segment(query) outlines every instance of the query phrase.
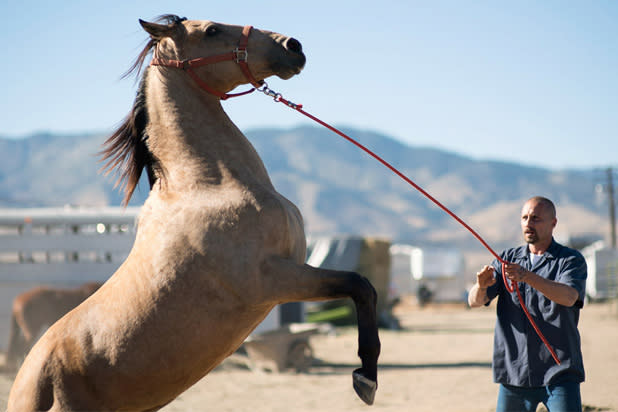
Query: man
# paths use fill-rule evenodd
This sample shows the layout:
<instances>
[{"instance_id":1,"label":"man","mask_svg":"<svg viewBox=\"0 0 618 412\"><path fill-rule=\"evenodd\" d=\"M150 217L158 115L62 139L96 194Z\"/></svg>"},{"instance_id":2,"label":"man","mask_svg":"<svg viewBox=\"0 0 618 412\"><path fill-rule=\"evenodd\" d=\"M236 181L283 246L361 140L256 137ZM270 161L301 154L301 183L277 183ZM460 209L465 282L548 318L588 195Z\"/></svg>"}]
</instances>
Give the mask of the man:
<instances>
[{"instance_id":1,"label":"man","mask_svg":"<svg viewBox=\"0 0 618 412\"><path fill-rule=\"evenodd\" d=\"M526 245L504 251L501 256L507 263L504 269L506 277L511 284L516 283L526 307L537 325L555 351L559 360L558 364L531 325L521 307L516 292L509 293L503 282L502 264L497 260L477 273L477 281L470 291L468 299L470 307L486 306L493 298L498 297L494 344L493 367L494 381L500 385L496 412L517 411L535 411L539 402L543 402L550 412L581 411L580 383L585 379L579 333L577 327L580 309L583 305L587 272L586 262L580 253L557 243L553 238L553 231L557 223L555 207L551 201L543 197L533 197L524 204L521 214L521 226Z\"/></svg>"}]
</instances>

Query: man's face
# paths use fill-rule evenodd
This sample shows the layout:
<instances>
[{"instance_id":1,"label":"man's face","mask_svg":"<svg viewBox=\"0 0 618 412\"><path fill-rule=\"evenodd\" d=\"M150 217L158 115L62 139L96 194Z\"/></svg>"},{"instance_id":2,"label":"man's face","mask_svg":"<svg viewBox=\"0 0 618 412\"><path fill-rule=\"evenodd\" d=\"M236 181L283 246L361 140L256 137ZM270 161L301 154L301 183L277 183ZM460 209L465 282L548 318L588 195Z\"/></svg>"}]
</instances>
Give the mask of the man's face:
<instances>
[{"instance_id":1,"label":"man's face","mask_svg":"<svg viewBox=\"0 0 618 412\"><path fill-rule=\"evenodd\" d=\"M532 200L526 203L522 209L521 216L521 225L524 238L528 244L539 245L546 245L551 242L552 234L557 221L550 208L539 202Z\"/></svg>"}]
</instances>

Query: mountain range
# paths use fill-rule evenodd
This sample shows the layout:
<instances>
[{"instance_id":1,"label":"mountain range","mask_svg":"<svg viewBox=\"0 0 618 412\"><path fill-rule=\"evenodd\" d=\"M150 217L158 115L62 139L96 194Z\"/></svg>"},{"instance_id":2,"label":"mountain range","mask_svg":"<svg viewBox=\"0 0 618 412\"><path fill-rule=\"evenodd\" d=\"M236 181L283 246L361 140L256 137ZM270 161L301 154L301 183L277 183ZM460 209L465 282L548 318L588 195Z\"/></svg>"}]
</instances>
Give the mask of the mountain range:
<instances>
[{"instance_id":1,"label":"mountain range","mask_svg":"<svg viewBox=\"0 0 618 412\"><path fill-rule=\"evenodd\" d=\"M463 247L478 247L473 237L447 214L382 165L357 148L326 129L304 126L287 129L252 129L245 132L262 158L277 189L300 208L309 234L350 234L382 237L399 242ZM410 146L377 132L343 128L345 132L389 162L469 224L487 241L501 248L521 240L518 214L524 201L534 195L544 195L554 200L558 209L557 237L564 239L605 237L608 230L606 199L594 191L600 177L599 170L554 170L498 161L474 159L434 148ZM120 205L121 195L114 187L113 178L101 175L97 153L106 137L102 134L60 135L42 133L19 139L0 137L0 207L36 207L72 204L85 206ZM143 179L130 205L142 204L148 193L148 186Z\"/></svg>"}]
</instances>

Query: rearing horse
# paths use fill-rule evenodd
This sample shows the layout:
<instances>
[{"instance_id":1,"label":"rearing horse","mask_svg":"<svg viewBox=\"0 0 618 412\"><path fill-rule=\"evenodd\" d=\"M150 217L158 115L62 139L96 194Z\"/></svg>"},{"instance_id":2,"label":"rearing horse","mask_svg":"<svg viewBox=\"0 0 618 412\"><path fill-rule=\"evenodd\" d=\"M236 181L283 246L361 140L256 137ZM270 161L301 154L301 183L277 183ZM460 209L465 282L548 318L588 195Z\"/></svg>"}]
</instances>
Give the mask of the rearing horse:
<instances>
[{"instance_id":1,"label":"rearing horse","mask_svg":"<svg viewBox=\"0 0 618 412\"><path fill-rule=\"evenodd\" d=\"M300 43L296 39L266 31L205 21L190 21L169 15L154 23L139 21L151 39L132 68L139 69L150 51L154 51L153 62L143 75L132 111L125 122L106 143L104 155L110 169L118 168L128 202L144 167L147 171L152 188L140 214L135 243L126 261L95 294L51 327L29 353L11 388L8 404L9 412L97 410L153 411L160 409L216 367L222 360L235 351L275 305L290 301L319 300L349 297L355 301L358 317L358 352L363 365L353 373L353 385L360 398L371 405L377 385L377 361L380 349L376 318L376 293L368 280L356 273L319 269L304 264L306 246L302 218L297 208L274 189L263 163L250 143L226 115L220 103L234 87L247 82L259 86L264 78L274 75L287 79L300 72L306 61Z\"/></svg>"}]
</instances>

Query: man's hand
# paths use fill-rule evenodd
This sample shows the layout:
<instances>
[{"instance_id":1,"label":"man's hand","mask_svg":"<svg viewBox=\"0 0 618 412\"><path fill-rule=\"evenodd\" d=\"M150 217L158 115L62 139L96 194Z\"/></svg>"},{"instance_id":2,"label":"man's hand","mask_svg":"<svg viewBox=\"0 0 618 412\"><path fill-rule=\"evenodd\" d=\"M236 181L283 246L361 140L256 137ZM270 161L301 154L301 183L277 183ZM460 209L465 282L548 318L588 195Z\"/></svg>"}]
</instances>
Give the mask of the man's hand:
<instances>
[{"instance_id":1,"label":"man's hand","mask_svg":"<svg viewBox=\"0 0 618 412\"><path fill-rule=\"evenodd\" d=\"M483 269L476 274L477 280L476 284L472 288L469 293L468 298L468 302L471 307L478 307L483 305L489 301L487 294L487 288L495 283L496 281L494 277L494 271L493 267L485 265Z\"/></svg>"},{"instance_id":2,"label":"man's hand","mask_svg":"<svg viewBox=\"0 0 618 412\"><path fill-rule=\"evenodd\" d=\"M485 265L481 271L477 272L476 276L477 278L477 283L480 289L486 289L490 286L494 284L496 280L494 276L494 268L490 266Z\"/></svg>"},{"instance_id":3,"label":"man's hand","mask_svg":"<svg viewBox=\"0 0 618 412\"><path fill-rule=\"evenodd\" d=\"M527 278L531 273L519 265L514 263L506 263L504 269L506 277L513 282L526 282Z\"/></svg>"}]
</instances>

